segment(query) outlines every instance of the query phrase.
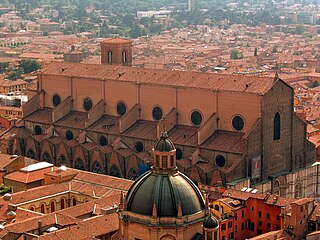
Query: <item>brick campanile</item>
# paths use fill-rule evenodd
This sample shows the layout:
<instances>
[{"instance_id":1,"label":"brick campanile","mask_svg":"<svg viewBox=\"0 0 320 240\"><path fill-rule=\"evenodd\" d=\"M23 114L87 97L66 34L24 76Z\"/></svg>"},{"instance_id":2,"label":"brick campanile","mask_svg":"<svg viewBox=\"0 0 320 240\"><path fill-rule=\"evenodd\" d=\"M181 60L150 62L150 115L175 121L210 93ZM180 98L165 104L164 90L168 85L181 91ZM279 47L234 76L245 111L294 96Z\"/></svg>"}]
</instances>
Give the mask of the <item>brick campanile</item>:
<instances>
[{"instance_id":1,"label":"brick campanile","mask_svg":"<svg viewBox=\"0 0 320 240\"><path fill-rule=\"evenodd\" d=\"M123 39L119 38L110 38L112 39L108 39L101 42L101 64L120 65L128 66L132 66L132 43L134 43L130 40Z\"/></svg>"}]
</instances>

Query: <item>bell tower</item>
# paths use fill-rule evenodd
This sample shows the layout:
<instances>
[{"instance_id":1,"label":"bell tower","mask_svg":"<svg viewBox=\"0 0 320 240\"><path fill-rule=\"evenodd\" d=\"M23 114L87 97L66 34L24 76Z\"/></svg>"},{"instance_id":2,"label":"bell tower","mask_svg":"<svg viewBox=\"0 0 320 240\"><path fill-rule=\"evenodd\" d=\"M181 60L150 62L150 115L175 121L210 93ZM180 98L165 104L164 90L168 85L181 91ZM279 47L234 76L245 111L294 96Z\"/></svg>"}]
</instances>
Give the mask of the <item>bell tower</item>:
<instances>
[{"instance_id":1,"label":"bell tower","mask_svg":"<svg viewBox=\"0 0 320 240\"><path fill-rule=\"evenodd\" d=\"M128 66L132 66L132 42L133 41L120 38L110 38L112 39L107 39L103 41L100 43L101 49L101 64L116 65Z\"/></svg>"}]
</instances>

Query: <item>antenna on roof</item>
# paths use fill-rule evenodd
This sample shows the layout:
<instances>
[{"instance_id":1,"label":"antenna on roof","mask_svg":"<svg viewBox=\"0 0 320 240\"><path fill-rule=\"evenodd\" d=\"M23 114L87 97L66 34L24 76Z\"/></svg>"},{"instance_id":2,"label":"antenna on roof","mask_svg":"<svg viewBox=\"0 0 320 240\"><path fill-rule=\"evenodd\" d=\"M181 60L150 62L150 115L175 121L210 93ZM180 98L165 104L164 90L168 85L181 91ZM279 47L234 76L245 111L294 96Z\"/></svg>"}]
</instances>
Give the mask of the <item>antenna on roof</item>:
<instances>
[{"instance_id":1,"label":"antenna on roof","mask_svg":"<svg viewBox=\"0 0 320 240\"><path fill-rule=\"evenodd\" d=\"M163 132L166 132L166 118L164 117L162 121L163 121Z\"/></svg>"},{"instance_id":2,"label":"antenna on roof","mask_svg":"<svg viewBox=\"0 0 320 240\"><path fill-rule=\"evenodd\" d=\"M278 81L279 79L278 71L275 72L274 81Z\"/></svg>"}]
</instances>

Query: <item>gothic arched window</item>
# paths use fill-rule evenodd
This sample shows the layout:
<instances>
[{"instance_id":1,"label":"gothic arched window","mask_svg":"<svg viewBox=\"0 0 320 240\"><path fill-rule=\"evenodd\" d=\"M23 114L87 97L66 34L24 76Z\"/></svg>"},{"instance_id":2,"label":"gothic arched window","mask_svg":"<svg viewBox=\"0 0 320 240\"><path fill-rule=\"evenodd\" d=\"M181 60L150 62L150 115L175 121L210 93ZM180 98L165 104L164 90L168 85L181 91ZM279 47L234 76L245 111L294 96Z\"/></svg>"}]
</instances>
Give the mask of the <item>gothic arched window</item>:
<instances>
[{"instance_id":1,"label":"gothic arched window","mask_svg":"<svg viewBox=\"0 0 320 240\"><path fill-rule=\"evenodd\" d=\"M43 157L42 155L42 160L43 160L47 162L51 163L51 161L52 161L50 156L48 152L44 152Z\"/></svg>"},{"instance_id":2,"label":"gothic arched window","mask_svg":"<svg viewBox=\"0 0 320 240\"><path fill-rule=\"evenodd\" d=\"M27 153L27 157L33 159L34 159L35 155L34 151L31 149L29 149Z\"/></svg>"},{"instance_id":3,"label":"gothic arched window","mask_svg":"<svg viewBox=\"0 0 320 240\"><path fill-rule=\"evenodd\" d=\"M77 169L81 170L85 170L84 162L79 158L77 158L74 164L74 167Z\"/></svg>"},{"instance_id":4,"label":"gothic arched window","mask_svg":"<svg viewBox=\"0 0 320 240\"><path fill-rule=\"evenodd\" d=\"M281 123L280 114L278 113L276 113L274 117L274 140L278 140L280 139Z\"/></svg>"},{"instance_id":5,"label":"gothic arched window","mask_svg":"<svg viewBox=\"0 0 320 240\"><path fill-rule=\"evenodd\" d=\"M67 160L65 156L64 155L60 155L60 157L58 159L58 165L60 166L64 165L62 166L67 166Z\"/></svg>"},{"instance_id":6,"label":"gothic arched window","mask_svg":"<svg viewBox=\"0 0 320 240\"><path fill-rule=\"evenodd\" d=\"M127 178L131 180L135 180L138 176L138 173L136 169L132 168L131 168L128 174L128 177Z\"/></svg>"},{"instance_id":7,"label":"gothic arched window","mask_svg":"<svg viewBox=\"0 0 320 240\"><path fill-rule=\"evenodd\" d=\"M110 168L109 175L117 177L121 177L120 171L118 167L115 165L114 165Z\"/></svg>"},{"instance_id":8,"label":"gothic arched window","mask_svg":"<svg viewBox=\"0 0 320 240\"><path fill-rule=\"evenodd\" d=\"M92 166L92 172L97 173L102 173L102 168L99 162L97 161L95 161Z\"/></svg>"}]
</instances>

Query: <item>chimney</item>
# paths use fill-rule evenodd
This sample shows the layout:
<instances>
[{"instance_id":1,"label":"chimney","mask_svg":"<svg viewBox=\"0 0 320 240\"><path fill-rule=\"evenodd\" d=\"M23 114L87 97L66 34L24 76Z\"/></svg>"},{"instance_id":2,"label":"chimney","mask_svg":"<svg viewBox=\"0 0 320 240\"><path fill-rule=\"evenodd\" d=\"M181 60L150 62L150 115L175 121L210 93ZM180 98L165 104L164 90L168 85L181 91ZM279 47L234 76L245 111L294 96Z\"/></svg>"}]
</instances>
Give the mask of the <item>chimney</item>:
<instances>
[{"instance_id":1,"label":"chimney","mask_svg":"<svg viewBox=\"0 0 320 240\"><path fill-rule=\"evenodd\" d=\"M38 227L39 235L42 235L42 222L40 219L38 222Z\"/></svg>"}]
</instances>

